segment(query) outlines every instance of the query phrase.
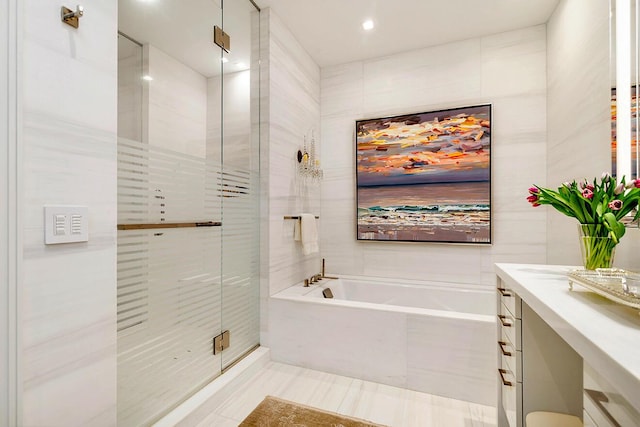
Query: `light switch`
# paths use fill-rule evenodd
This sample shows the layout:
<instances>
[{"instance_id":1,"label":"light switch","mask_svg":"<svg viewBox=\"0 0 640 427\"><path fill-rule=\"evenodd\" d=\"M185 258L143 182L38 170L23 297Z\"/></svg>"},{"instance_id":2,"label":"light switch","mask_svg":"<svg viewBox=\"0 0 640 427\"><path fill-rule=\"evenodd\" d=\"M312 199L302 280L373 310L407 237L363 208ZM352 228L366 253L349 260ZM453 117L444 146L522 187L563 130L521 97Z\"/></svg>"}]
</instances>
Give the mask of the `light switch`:
<instances>
[{"instance_id":1,"label":"light switch","mask_svg":"<svg viewBox=\"0 0 640 427\"><path fill-rule=\"evenodd\" d=\"M52 244L71 243L88 241L88 207L84 206L44 206L45 226L45 244Z\"/></svg>"},{"instance_id":2,"label":"light switch","mask_svg":"<svg viewBox=\"0 0 640 427\"><path fill-rule=\"evenodd\" d=\"M55 215L54 216L54 235L58 236L65 235L65 231L66 215L57 214Z\"/></svg>"},{"instance_id":3,"label":"light switch","mask_svg":"<svg viewBox=\"0 0 640 427\"><path fill-rule=\"evenodd\" d=\"M82 225L83 215L74 214L72 215L71 216L71 234L73 235L77 235L82 234Z\"/></svg>"}]
</instances>

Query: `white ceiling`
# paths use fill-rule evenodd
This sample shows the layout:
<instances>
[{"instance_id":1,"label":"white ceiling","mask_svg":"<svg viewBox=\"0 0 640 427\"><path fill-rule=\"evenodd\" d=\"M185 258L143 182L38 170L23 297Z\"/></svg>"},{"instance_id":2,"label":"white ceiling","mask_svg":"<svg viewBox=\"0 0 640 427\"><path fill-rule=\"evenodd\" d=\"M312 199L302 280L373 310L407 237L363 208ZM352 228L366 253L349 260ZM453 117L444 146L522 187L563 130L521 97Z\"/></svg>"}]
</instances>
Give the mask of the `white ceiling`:
<instances>
[{"instance_id":1,"label":"white ceiling","mask_svg":"<svg viewBox=\"0 0 640 427\"><path fill-rule=\"evenodd\" d=\"M383 56L404 51L487 35L545 23L560 0L255 0L261 8L270 7L278 15L320 67ZM368 32L362 29L361 23L367 19L373 19L376 28Z\"/></svg>"},{"instance_id":2,"label":"white ceiling","mask_svg":"<svg viewBox=\"0 0 640 427\"><path fill-rule=\"evenodd\" d=\"M260 8L270 7L283 21L320 67L383 56L404 51L532 26L546 22L560 0L255 0ZM222 26L221 0L119 0L119 30L143 44L150 43L207 77L220 73L220 50L212 42L212 30L214 25ZM231 52L225 55L230 61L223 66L229 72L245 69L250 60L250 16L254 9L249 0L224 0L225 17L224 28L232 37ZM360 24L367 19L375 21L375 28L367 33Z\"/></svg>"}]
</instances>

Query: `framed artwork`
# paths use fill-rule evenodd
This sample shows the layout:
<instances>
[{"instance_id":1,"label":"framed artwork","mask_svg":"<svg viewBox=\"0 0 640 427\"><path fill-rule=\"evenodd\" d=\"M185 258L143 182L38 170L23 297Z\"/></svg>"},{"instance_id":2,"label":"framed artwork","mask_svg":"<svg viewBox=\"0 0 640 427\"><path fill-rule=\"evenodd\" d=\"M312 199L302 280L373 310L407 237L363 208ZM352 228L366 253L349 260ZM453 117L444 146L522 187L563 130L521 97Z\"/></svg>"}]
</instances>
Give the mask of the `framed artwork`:
<instances>
[{"instance_id":1,"label":"framed artwork","mask_svg":"<svg viewBox=\"0 0 640 427\"><path fill-rule=\"evenodd\" d=\"M357 240L433 242L491 244L491 105L487 104L443 110L356 121Z\"/></svg>"}]
</instances>

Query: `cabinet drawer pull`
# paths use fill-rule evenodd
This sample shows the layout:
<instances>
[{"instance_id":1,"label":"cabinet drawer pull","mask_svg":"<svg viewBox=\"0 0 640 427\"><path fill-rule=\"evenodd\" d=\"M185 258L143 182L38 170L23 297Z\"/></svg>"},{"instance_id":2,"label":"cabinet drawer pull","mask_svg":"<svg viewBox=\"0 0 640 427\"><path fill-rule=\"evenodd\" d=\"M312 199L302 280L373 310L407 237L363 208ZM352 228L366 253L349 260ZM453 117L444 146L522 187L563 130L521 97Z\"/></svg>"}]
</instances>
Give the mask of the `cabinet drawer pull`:
<instances>
[{"instance_id":1,"label":"cabinet drawer pull","mask_svg":"<svg viewBox=\"0 0 640 427\"><path fill-rule=\"evenodd\" d=\"M498 341L502 354L506 356L512 356L512 353L504 349L506 348L507 343L503 341Z\"/></svg>"},{"instance_id":2,"label":"cabinet drawer pull","mask_svg":"<svg viewBox=\"0 0 640 427\"><path fill-rule=\"evenodd\" d=\"M507 321L507 316L503 315L498 315L498 317L503 327L512 327L513 325L513 324Z\"/></svg>"},{"instance_id":3,"label":"cabinet drawer pull","mask_svg":"<svg viewBox=\"0 0 640 427\"><path fill-rule=\"evenodd\" d=\"M596 406L614 427L622 427L612 415L602 403L608 403L609 401L608 397L603 392L595 390L589 389L584 389L584 391L593 402Z\"/></svg>"},{"instance_id":4,"label":"cabinet drawer pull","mask_svg":"<svg viewBox=\"0 0 640 427\"><path fill-rule=\"evenodd\" d=\"M503 369L498 369L503 385L508 386L513 386L513 383L511 382L506 380L504 375L507 374L507 371Z\"/></svg>"},{"instance_id":5,"label":"cabinet drawer pull","mask_svg":"<svg viewBox=\"0 0 640 427\"><path fill-rule=\"evenodd\" d=\"M513 295L510 290L509 290L505 288L497 288L501 295L507 297L512 297Z\"/></svg>"}]
</instances>

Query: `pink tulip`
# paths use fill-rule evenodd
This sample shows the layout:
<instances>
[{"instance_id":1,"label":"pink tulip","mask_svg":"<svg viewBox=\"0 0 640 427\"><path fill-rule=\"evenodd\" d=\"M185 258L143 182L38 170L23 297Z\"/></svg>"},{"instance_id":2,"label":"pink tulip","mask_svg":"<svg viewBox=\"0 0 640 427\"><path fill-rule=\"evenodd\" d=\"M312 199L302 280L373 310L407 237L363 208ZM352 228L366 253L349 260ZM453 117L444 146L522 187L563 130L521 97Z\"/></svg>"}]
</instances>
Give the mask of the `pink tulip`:
<instances>
[{"instance_id":1,"label":"pink tulip","mask_svg":"<svg viewBox=\"0 0 640 427\"><path fill-rule=\"evenodd\" d=\"M541 191L536 187L530 187L528 191L529 191L530 194L534 195L539 193Z\"/></svg>"},{"instance_id":2,"label":"pink tulip","mask_svg":"<svg viewBox=\"0 0 640 427\"><path fill-rule=\"evenodd\" d=\"M585 180L579 183L579 187L581 190L588 189L592 191L595 189L594 185Z\"/></svg>"},{"instance_id":3,"label":"pink tulip","mask_svg":"<svg viewBox=\"0 0 640 427\"><path fill-rule=\"evenodd\" d=\"M538 203L539 198L537 197L539 196L533 194L527 197L527 201L532 204L533 208L534 207L540 206L540 203Z\"/></svg>"},{"instance_id":4,"label":"pink tulip","mask_svg":"<svg viewBox=\"0 0 640 427\"><path fill-rule=\"evenodd\" d=\"M612 210L616 211L620 210L623 206L623 202L620 200L612 200L608 205L608 207Z\"/></svg>"},{"instance_id":5,"label":"pink tulip","mask_svg":"<svg viewBox=\"0 0 640 427\"><path fill-rule=\"evenodd\" d=\"M591 189L587 188L585 188L582 192L582 196L587 199L592 199L594 195L593 191Z\"/></svg>"},{"instance_id":6,"label":"pink tulip","mask_svg":"<svg viewBox=\"0 0 640 427\"><path fill-rule=\"evenodd\" d=\"M614 190L614 194L617 195L618 195L624 192L625 187L623 183L619 183Z\"/></svg>"}]
</instances>

